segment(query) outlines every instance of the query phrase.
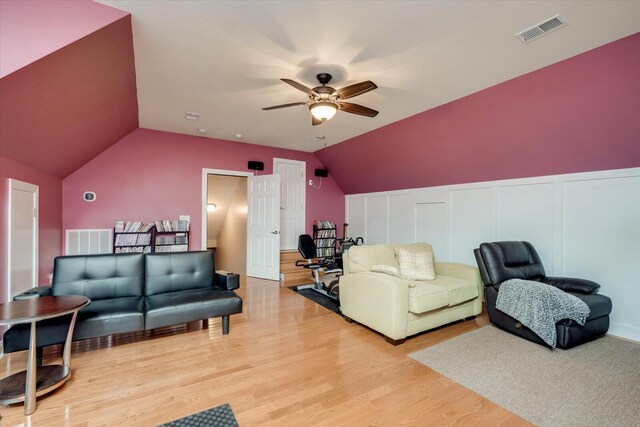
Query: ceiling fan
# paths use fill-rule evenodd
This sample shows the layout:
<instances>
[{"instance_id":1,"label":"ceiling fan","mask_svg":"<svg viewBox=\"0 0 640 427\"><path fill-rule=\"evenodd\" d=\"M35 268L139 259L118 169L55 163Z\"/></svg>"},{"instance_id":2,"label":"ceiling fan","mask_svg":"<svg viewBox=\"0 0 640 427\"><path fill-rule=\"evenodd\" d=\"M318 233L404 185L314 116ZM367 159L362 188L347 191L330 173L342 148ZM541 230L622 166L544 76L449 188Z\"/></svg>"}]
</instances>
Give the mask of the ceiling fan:
<instances>
[{"instance_id":1,"label":"ceiling fan","mask_svg":"<svg viewBox=\"0 0 640 427\"><path fill-rule=\"evenodd\" d=\"M271 110L303 105L308 107L312 114L312 125L319 125L332 118L338 110L344 111L350 113L370 117L375 117L378 113L378 111L356 104L343 101L378 88L376 84L371 81L362 82L347 86L340 89L336 89L327 85L333 77L328 73L320 73L316 76L321 85L311 89L295 81L288 79L281 79L282 81L307 94L311 101L285 104L263 108L263 110Z\"/></svg>"}]
</instances>

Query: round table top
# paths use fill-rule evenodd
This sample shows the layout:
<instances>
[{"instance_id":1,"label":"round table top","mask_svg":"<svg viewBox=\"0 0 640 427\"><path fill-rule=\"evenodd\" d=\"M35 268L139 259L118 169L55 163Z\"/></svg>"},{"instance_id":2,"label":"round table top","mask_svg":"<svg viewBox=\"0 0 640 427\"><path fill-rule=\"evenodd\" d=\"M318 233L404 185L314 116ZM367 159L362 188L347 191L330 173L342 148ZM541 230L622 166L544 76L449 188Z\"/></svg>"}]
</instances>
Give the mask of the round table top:
<instances>
[{"instance_id":1,"label":"round table top","mask_svg":"<svg viewBox=\"0 0 640 427\"><path fill-rule=\"evenodd\" d=\"M84 296L72 295L74 296L46 296L35 298L24 299L0 304L0 325L5 324L12 324L36 321L72 313L82 308L90 303L90 299Z\"/></svg>"}]
</instances>

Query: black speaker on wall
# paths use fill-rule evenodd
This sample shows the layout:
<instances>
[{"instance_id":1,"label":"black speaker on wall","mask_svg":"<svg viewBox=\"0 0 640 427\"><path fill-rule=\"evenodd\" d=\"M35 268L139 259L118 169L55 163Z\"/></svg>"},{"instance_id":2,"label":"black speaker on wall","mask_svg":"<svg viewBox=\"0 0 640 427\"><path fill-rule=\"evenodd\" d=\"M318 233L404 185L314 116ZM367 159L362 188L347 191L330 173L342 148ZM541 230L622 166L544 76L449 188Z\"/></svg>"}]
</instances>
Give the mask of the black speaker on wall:
<instances>
[{"instance_id":1,"label":"black speaker on wall","mask_svg":"<svg viewBox=\"0 0 640 427\"><path fill-rule=\"evenodd\" d=\"M326 169L315 169L315 176L318 177L328 177L328 170Z\"/></svg>"},{"instance_id":2,"label":"black speaker on wall","mask_svg":"<svg viewBox=\"0 0 640 427\"><path fill-rule=\"evenodd\" d=\"M264 169L264 164L263 162L255 161L249 161L248 164L248 169L253 170L263 171Z\"/></svg>"}]
</instances>

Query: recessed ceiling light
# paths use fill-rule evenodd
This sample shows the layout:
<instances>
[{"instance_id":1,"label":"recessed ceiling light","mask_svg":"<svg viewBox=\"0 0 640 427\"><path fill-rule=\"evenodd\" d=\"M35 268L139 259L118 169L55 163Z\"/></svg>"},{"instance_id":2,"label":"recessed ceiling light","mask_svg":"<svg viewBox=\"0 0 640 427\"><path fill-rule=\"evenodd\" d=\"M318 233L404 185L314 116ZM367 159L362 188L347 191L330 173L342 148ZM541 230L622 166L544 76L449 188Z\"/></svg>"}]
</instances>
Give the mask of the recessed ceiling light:
<instances>
[{"instance_id":1,"label":"recessed ceiling light","mask_svg":"<svg viewBox=\"0 0 640 427\"><path fill-rule=\"evenodd\" d=\"M239 134L235 134L235 136L237 139L241 139L243 136L242 134L238 133Z\"/></svg>"},{"instance_id":2,"label":"recessed ceiling light","mask_svg":"<svg viewBox=\"0 0 640 427\"><path fill-rule=\"evenodd\" d=\"M186 112L185 115L185 119L194 120L198 120L200 116L200 114L198 113L190 112Z\"/></svg>"},{"instance_id":3,"label":"recessed ceiling light","mask_svg":"<svg viewBox=\"0 0 640 427\"><path fill-rule=\"evenodd\" d=\"M206 133L206 129L200 128L199 129L198 127L197 132L202 134Z\"/></svg>"}]
</instances>

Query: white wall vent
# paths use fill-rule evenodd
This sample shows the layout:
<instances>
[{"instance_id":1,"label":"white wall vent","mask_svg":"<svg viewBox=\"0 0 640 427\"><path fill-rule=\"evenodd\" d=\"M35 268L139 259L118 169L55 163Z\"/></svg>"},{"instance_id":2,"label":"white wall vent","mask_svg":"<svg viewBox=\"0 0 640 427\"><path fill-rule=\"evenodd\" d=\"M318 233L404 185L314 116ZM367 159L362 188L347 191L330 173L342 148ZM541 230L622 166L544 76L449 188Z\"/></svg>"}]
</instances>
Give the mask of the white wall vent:
<instances>
[{"instance_id":1,"label":"white wall vent","mask_svg":"<svg viewBox=\"0 0 640 427\"><path fill-rule=\"evenodd\" d=\"M65 248L65 255L80 255L112 253L112 229L66 229Z\"/></svg>"},{"instance_id":2,"label":"white wall vent","mask_svg":"<svg viewBox=\"0 0 640 427\"><path fill-rule=\"evenodd\" d=\"M562 16L558 14L553 17L546 20L521 32L514 35L523 42L527 43L539 38L549 33L566 26L568 24Z\"/></svg>"}]
</instances>

